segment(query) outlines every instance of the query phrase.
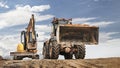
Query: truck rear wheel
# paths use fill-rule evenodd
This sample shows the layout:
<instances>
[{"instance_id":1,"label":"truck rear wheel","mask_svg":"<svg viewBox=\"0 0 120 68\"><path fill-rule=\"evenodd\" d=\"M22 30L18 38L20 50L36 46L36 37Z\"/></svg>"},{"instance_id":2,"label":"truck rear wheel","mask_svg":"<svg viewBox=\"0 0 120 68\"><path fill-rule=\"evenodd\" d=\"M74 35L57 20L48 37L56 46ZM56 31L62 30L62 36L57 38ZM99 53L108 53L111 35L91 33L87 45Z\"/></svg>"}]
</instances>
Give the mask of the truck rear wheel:
<instances>
[{"instance_id":1,"label":"truck rear wheel","mask_svg":"<svg viewBox=\"0 0 120 68\"><path fill-rule=\"evenodd\" d=\"M50 44L49 51L50 59L58 59L59 55L60 47L57 43L57 41L51 41Z\"/></svg>"},{"instance_id":2,"label":"truck rear wheel","mask_svg":"<svg viewBox=\"0 0 120 68\"><path fill-rule=\"evenodd\" d=\"M76 59L84 59L85 55L85 45L76 45L77 50L74 54Z\"/></svg>"}]
</instances>

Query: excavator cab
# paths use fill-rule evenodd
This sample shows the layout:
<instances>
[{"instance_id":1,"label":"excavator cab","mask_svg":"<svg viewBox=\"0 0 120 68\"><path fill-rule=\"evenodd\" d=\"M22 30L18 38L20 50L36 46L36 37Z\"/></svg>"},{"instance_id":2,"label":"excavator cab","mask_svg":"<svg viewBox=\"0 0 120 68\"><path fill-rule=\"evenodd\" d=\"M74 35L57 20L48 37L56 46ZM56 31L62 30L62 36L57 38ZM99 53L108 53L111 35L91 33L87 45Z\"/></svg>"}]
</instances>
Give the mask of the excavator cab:
<instances>
[{"instance_id":1,"label":"excavator cab","mask_svg":"<svg viewBox=\"0 0 120 68\"><path fill-rule=\"evenodd\" d=\"M26 35L25 31L22 31L21 34L21 42L24 46L24 51L26 48L26 39L25 35Z\"/></svg>"},{"instance_id":2,"label":"excavator cab","mask_svg":"<svg viewBox=\"0 0 120 68\"><path fill-rule=\"evenodd\" d=\"M28 42L26 42L26 33L27 32L23 31L21 33L21 42L24 46L24 50L26 50L27 46L27 43L31 43L32 45L31 46L35 44L37 39L35 38L38 36L35 32L35 35L34 33L35 37L33 40L32 33L33 32L29 32L28 36L29 34L28 38Z\"/></svg>"}]
</instances>

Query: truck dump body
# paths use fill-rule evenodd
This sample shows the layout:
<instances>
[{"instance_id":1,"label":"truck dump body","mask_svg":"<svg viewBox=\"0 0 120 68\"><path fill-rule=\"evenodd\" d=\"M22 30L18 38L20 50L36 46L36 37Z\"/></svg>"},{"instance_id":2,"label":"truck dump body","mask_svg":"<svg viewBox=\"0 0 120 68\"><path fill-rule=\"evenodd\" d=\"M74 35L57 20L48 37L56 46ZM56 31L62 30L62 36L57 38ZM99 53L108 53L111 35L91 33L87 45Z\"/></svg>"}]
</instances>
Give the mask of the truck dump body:
<instances>
[{"instance_id":1,"label":"truck dump body","mask_svg":"<svg viewBox=\"0 0 120 68\"><path fill-rule=\"evenodd\" d=\"M57 37L58 37L57 41L60 43L64 42L77 43L84 42L84 43L89 45L92 44L98 44L98 32L99 28L94 26L82 25L84 24L80 25L82 24L66 24L64 25L59 25L57 32Z\"/></svg>"}]
</instances>

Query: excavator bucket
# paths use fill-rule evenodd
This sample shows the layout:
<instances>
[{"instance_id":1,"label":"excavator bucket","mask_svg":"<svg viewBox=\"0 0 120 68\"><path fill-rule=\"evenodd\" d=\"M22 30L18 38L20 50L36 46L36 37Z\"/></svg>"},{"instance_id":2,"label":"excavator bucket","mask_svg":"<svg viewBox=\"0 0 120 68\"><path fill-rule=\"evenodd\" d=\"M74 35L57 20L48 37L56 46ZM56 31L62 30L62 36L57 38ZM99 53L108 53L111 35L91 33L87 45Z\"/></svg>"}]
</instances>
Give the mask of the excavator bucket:
<instances>
[{"instance_id":1,"label":"excavator bucket","mask_svg":"<svg viewBox=\"0 0 120 68\"><path fill-rule=\"evenodd\" d=\"M98 44L98 34L99 28L95 26L84 25L78 24L68 24L64 25L59 25L59 27L57 29L57 39L58 43L64 42L68 42L69 40L70 43L83 42L86 44L90 45L94 44Z\"/></svg>"}]
</instances>

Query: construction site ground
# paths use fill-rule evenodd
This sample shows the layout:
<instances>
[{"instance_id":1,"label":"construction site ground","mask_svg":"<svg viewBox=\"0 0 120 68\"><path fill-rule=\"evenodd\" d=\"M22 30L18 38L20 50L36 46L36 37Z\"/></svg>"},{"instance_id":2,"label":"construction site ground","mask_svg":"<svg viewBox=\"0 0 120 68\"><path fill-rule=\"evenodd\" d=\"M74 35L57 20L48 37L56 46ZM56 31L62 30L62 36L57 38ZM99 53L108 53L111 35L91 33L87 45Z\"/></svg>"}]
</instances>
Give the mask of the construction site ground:
<instances>
[{"instance_id":1,"label":"construction site ground","mask_svg":"<svg viewBox=\"0 0 120 68\"><path fill-rule=\"evenodd\" d=\"M0 60L0 68L120 68L120 57L116 57L114 58L105 58L91 59L80 59L74 60L76 59L68 60L54 60L52 59L53 60L49 59L44 59L34 60L36 59L32 60Z\"/></svg>"}]
</instances>

